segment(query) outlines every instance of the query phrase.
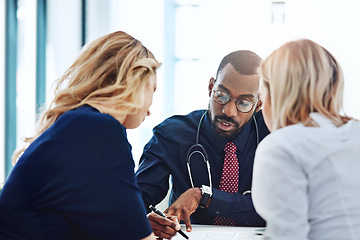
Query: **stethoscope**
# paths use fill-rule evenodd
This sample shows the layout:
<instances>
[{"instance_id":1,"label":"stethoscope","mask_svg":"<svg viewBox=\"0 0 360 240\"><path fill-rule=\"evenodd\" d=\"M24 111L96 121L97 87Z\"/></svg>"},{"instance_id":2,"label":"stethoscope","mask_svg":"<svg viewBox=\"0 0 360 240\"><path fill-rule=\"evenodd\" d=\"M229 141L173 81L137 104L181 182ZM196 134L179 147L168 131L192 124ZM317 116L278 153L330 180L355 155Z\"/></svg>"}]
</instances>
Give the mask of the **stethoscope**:
<instances>
[{"instance_id":1,"label":"stethoscope","mask_svg":"<svg viewBox=\"0 0 360 240\"><path fill-rule=\"evenodd\" d=\"M201 117L198 124L196 135L196 140L195 144L190 147L187 153L186 162L187 160L187 167L190 180L192 186L194 189L193 177L192 179L190 164L191 159L192 155L196 154L200 154L206 164L208 173L210 188L212 188L212 181L210 169L210 164L209 162L207 153L205 149L199 142L199 138L201 125L205 116L208 112L206 110ZM259 137L257 121L253 115L253 120L255 124L256 135L257 145L259 144ZM196 150L195 148L199 148L201 150Z\"/></svg>"}]
</instances>

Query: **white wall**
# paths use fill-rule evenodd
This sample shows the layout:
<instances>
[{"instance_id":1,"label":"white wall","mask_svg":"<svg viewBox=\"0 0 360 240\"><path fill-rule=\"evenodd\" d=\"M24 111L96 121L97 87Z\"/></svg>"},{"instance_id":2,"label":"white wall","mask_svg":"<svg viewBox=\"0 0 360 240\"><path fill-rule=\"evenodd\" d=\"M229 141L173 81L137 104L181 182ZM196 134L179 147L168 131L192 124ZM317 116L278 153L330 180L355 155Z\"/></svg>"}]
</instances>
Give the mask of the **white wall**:
<instances>
[{"instance_id":1,"label":"white wall","mask_svg":"<svg viewBox=\"0 0 360 240\"><path fill-rule=\"evenodd\" d=\"M46 58L46 80L47 88L46 101L48 105L53 98L54 87L52 87L55 80L59 78L71 65L75 60L81 49L81 0L51 0L47 2L47 35Z\"/></svg>"},{"instance_id":2,"label":"white wall","mask_svg":"<svg viewBox=\"0 0 360 240\"><path fill-rule=\"evenodd\" d=\"M17 125L16 123L17 131L17 146L21 146L24 145L23 138L32 136L34 132L36 106L36 2L31 0L22 0L18 2L17 19L18 17L18 38L17 63L16 89Z\"/></svg>"},{"instance_id":3,"label":"white wall","mask_svg":"<svg viewBox=\"0 0 360 240\"><path fill-rule=\"evenodd\" d=\"M360 2L348 0L343 1L315 0L300 0L296 1L286 1L286 24L283 26L263 26L260 30L263 34L264 42L269 42L268 46L260 50L266 57L273 50L288 40L292 40L302 38L308 38L318 43L329 50L340 63L343 69L345 76L344 108L346 113L355 117L360 118L360 100L356 97L358 89L360 89L360 71L357 70L359 62L358 58L360 54L360 31L356 30L360 27Z\"/></svg>"},{"instance_id":4,"label":"white wall","mask_svg":"<svg viewBox=\"0 0 360 240\"><path fill-rule=\"evenodd\" d=\"M214 76L218 65L223 56L232 51L240 49L248 49L257 53L263 58L267 57L271 52L287 41L303 38L308 38L320 44L329 50L338 60L343 68L345 75L345 92L344 107L347 114L360 118L360 100L355 97L360 85L360 73L357 69L359 64L358 57L360 53L360 31L357 30L360 24L360 2L348 0L343 1L327 0L285 0L285 24L271 24L271 0L221 0L200 1L200 6L196 13L196 17L189 14L181 17L182 28L189 33L184 41L187 44L178 43L181 48L180 52L190 52L198 58L198 69L192 69L182 74L181 80L177 81L179 91L175 92L177 98L176 109L183 113L195 108L193 104L184 104L181 99L182 89L186 89L191 94L201 94L201 104L204 105L207 82L210 77ZM194 83L203 81L202 88L199 84L194 87Z\"/></svg>"}]
</instances>

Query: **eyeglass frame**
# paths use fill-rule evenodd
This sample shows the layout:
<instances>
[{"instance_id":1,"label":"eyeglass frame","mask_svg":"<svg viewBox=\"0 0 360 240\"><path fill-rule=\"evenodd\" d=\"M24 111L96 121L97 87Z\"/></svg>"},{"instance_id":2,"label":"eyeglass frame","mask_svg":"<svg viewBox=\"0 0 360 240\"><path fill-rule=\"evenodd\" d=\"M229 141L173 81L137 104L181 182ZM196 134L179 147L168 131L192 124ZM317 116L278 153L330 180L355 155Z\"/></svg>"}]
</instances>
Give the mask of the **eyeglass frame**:
<instances>
[{"instance_id":1,"label":"eyeglass frame","mask_svg":"<svg viewBox=\"0 0 360 240\"><path fill-rule=\"evenodd\" d=\"M231 97L230 94L229 94L224 91L220 89L216 89L218 90L212 90L213 94L215 94L215 92L219 91L225 93L229 97L227 102L225 103L220 103L216 101L214 97L213 98L215 102L221 105L225 105L229 103L231 101L229 100L234 100L235 104L237 110L243 113L249 113L254 107L258 102L259 100L255 102L255 103L250 100L246 99L241 99L241 100L245 100L251 103L252 105L250 109L250 110L245 112L239 109L238 104L239 106L240 99L236 99Z\"/></svg>"}]
</instances>

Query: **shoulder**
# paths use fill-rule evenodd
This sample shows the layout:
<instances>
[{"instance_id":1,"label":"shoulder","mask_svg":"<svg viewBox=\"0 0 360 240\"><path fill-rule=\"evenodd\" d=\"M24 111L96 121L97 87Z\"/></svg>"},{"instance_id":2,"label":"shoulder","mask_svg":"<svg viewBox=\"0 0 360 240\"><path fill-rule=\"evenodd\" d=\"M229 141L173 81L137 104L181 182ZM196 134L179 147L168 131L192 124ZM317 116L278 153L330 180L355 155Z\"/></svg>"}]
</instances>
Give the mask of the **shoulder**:
<instances>
[{"instance_id":1,"label":"shoulder","mask_svg":"<svg viewBox=\"0 0 360 240\"><path fill-rule=\"evenodd\" d=\"M94 133L98 133L102 135L106 134L110 134L117 133L121 132L126 135L126 129L114 118L111 115L102 113L96 109L87 105L85 105L78 108L69 111L65 113L55 122L53 127L56 129L60 129L63 131L72 131L78 133L84 132L86 134L93 132Z\"/></svg>"},{"instance_id":2,"label":"shoulder","mask_svg":"<svg viewBox=\"0 0 360 240\"><path fill-rule=\"evenodd\" d=\"M298 133L303 133L306 127L305 127L301 124L293 124L295 125L288 126L274 131L270 134L266 136L262 142L259 144L268 147L269 148L279 147L284 148L290 144L300 141L299 139L302 138L302 135Z\"/></svg>"},{"instance_id":3,"label":"shoulder","mask_svg":"<svg viewBox=\"0 0 360 240\"><path fill-rule=\"evenodd\" d=\"M260 143L257 150L256 155L260 157L265 156L274 156L275 158L282 157L289 159L293 158L294 154L297 150L298 144L302 142L303 135L298 133L304 133L305 127L301 124L296 124L294 125L279 129L266 136Z\"/></svg>"},{"instance_id":4,"label":"shoulder","mask_svg":"<svg viewBox=\"0 0 360 240\"><path fill-rule=\"evenodd\" d=\"M300 123L292 125L274 131L266 137L259 145L256 155L256 161L264 162L262 164L283 165L291 163L301 168L305 172L310 172L320 163L327 158L328 155L338 147L338 141L330 140L334 137L329 134L329 130L321 127L308 127Z\"/></svg>"},{"instance_id":5,"label":"shoulder","mask_svg":"<svg viewBox=\"0 0 360 240\"><path fill-rule=\"evenodd\" d=\"M186 115L174 115L166 119L161 123L154 128L154 132L161 132L165 134L171 134L175 133L179 131L185 131L188 129L195 129L197 126L200 119L206 110L196 110Z\"/></svg>"},{"instance_id":6,"label":"shoulder","mask_svg":"<svg viewBox=\"0 0 360 240\"><path fill-rule=\"evenodd\" d=\"M342 126L341 127L345 129L344 131L346 131L348 128L349 130L348 136L349 135L351 137L359 139L358 137L360 132L360 120L352 120L350 121L346 124Z\"/></svg>"},{"instance_id":7,"label":"shoulder","mask_svg":"<svg viewBox=\"0 0 360 240\"><path fill-rule=\"evenodd\" d=\"M59 119L61 121L68 121L73 123L77 123L80 122L83 124L89 125L93 124L106 123L104 127L108 126L112 126L123 127L115 118L108 114L102 113L100 112L96 109L90 106L86 105L85 105L75 109L74 109L63 114Z\"/></svg>"}]
</instances>

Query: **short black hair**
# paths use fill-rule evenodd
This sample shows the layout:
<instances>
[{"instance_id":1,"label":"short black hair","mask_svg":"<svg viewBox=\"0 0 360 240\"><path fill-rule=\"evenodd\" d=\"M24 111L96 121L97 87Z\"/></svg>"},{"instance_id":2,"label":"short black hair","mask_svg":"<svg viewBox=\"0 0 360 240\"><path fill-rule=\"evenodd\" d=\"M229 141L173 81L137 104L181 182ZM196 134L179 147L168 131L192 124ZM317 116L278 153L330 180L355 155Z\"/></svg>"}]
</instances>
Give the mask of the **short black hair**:
<instances>
[{"instance_id":1,"label":"short black hair","mask_svg":"<svg viewBox=\"0 0 360 240\"><path fill-rule=\"evenodd\" d=\"M252 75L257 74L258 67L259 67L262 61L262 59L255 53L251 51L247 50L239 50L230 53L223 58L219 66L216 75L216 79L220 73L225 66L229 63L234 67L237 72L243 75Z\"/></svg>"}]
</instances>

